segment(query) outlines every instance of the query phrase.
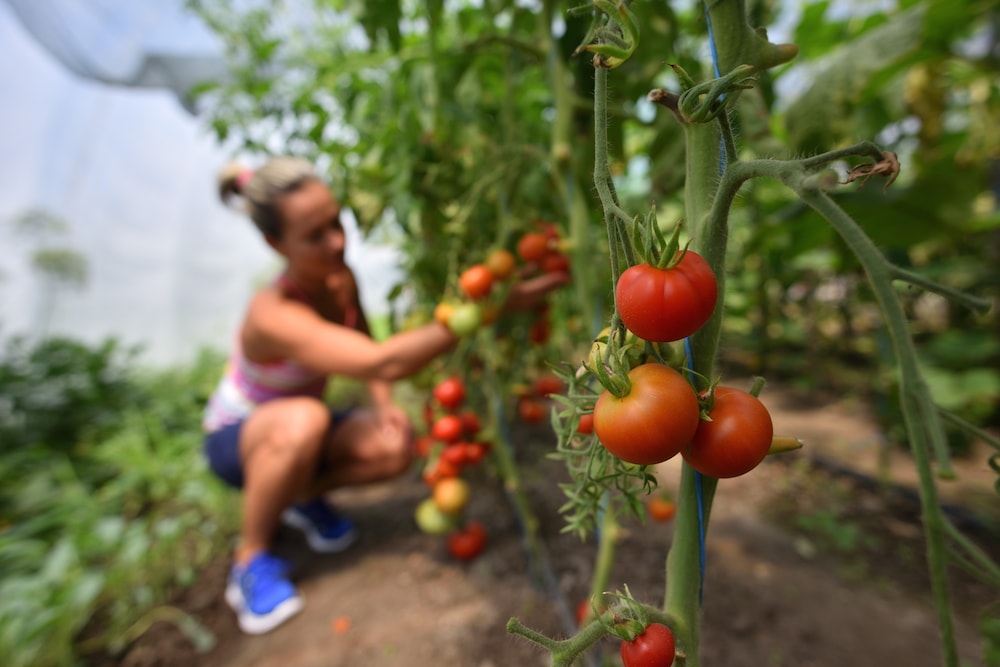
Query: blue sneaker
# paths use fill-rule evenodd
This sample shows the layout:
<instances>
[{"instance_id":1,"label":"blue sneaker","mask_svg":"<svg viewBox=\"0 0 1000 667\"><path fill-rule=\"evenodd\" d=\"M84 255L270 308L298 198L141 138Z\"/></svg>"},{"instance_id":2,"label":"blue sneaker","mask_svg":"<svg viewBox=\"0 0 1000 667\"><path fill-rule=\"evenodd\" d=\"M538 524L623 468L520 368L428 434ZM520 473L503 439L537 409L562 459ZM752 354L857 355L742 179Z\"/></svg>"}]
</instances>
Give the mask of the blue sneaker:
<instances>
[{"instance_id":1,"label":"blue sneaker","mask_svg":"<svg viewBox=\"0 0 1000 667\"><path fill-rule=\"evenodd\" d=\"M262 634L272 630L292 617L303 608L303 600L287 577L288 565L285 561L262 552L244 566L234 565L231 570L225 596L229 605L237 614L239 627L247 634Z\"/></svg>"},{"instance_id":2,"label":"blue sneaker","mask_svg":"<svg viewBox=\"0 0 1000 667\"><path fill-rule=\"evenodd\" d=\"M321 498L307 503L293 505L284 511L282 518L283 522L304 532L309 545L315 552L330 553L343 551L352 545L357 537L357 531L353 522L349 519L337 513Z\"/></svg>"}]
</instances>

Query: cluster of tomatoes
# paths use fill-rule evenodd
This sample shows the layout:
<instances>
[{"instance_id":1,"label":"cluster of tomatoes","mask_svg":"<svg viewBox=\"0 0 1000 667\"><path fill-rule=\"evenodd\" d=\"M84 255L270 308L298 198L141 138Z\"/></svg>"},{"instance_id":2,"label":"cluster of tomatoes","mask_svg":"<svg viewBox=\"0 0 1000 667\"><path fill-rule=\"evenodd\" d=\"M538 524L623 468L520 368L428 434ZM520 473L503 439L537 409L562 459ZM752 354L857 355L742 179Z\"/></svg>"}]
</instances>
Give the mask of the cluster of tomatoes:
<instances>
[{"instance_id":1,"label":"cluster of tomatoes","mask_svg":"<svg viewBox=\"0 0 1000 667\"><path fill-rule=\"evenodd\" d=\"M735 477L747 473L758 465L768 453L774 435L769 412L756 397L745 391L728 387L716 387L700 396L686 377L670 366L656 362L636 364L627 371L627 388L607 389L597 398L593 411L594 429L598 439L607 450L624 461L642 465L656 464L681 454L687 463L702 474L719 478ZM625 270L616 284L616 303L622 322L629 331L640 339L654 343L667 343L684 339L698 331L713 314L718 298L718 282L707 262L694 251L682 250L663 268L640 263Z\"/></svg>"},{"instance_id":2,"label":"cluster of tomatoes","mask_svg":"<svg viewBox=\"0 0 1000 667\"><path fill-rule=\"evenodd\" d=\"M536 221L537 231L527 231L519 237L516 247L517 256L523 263L522 272L524 276L540 273L571 272L571 261L561 248L564 244L557 227L552 222ZM535 307L527 338L534 344L541 345L549 341L552 329L549 305L547 301Z\"/></svg>"},{"instance_id":3,"label":"cluster of tomatoes","mask_svg":"<svg viewBox=\"0 0 1000 667\"><path fill-rule=\"evenodd\" d=\"M442 380L435 386L425 411L429 432L416 440L417 453L424 461L423 477L432 494L417 505L415 519L419 528L428 534L447 535L447 550L455 559L470 560L482 553L487 541L486 529L480 521L465 521L465 511L471 495L470 485L461 475L464 469L480 463L489 452L490 444L476 439L480 431L480 420L473 410L462 409L466 393L465 385L460 378L450 377Z\"/></svg>"}]
</instances>

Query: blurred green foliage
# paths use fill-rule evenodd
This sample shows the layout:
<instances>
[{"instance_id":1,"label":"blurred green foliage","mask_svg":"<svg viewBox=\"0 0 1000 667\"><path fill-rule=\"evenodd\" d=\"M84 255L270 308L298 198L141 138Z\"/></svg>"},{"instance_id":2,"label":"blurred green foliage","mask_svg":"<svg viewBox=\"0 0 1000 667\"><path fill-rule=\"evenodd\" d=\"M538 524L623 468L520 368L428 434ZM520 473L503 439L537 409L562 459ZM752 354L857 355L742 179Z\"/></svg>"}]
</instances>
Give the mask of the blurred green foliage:
<instances>
[{"instance_id":1,"label":"blurred green foliage","mask_svg":"<svg viewBox=\"0 0 1000 667\"><path fill-rule=\"evenodd\" d=\"M5 482L0 489L0 654L11 667L77 664L83 654L121 651L133 638L145 614L154 614L180 586L190 584L201 566L227 550L236 527L237 499L207 472L201 452L200 411L222 365L217 355L205 353L189 368L139 373L134 366L134 353L111 341L92 346L61 338L33 342L17 338L10 342L0 363L0 473ZM177 624L203 645L211 639L181 614Z\"/></svg>"}]
</instances>

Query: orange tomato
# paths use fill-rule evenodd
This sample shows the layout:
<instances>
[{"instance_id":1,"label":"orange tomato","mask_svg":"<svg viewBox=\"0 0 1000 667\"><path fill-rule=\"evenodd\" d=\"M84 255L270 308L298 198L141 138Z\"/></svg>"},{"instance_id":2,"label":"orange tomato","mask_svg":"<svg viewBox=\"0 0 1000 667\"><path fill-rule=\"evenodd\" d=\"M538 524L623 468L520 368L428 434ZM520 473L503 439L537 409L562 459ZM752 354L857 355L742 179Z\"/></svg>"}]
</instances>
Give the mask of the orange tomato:
<instances>
[{"instance_id":1,"label":"orange tomato","mask_svg":"<svg viewBox=\"0 0 1000 667\"><path fill-rule=\"evenodd\" d=\"M503 280L511 276L516 265L516 258L512 253L504 249L495 249L488 254L484 263L496 279Z\"/></svg>"},{"instance_id":2,"label":"orange tomato","mask_svg":"<svg viewBox=\"0 0 1000 667\"><path fill-rule=\"evenodd\" d=\"M437 304L434 310L434 319L439 323L447 326L454 310L454 306L451 304L446 302L442 302Z\"/></svg>"},{"instance_id":3,"label":"orange tomato","mask_svg":"<svg viewBox=\"0 0 1000 667\"><path fill-rule=\"evenodd\" d=\"M470 298L475 300L483 298L489 294L492 288L494 280L494 275L484 264L477 264L467 269L460 274L459 279L459 286L463 292Z\"/></svg>"},{"instance_id":4,"label":"orange tomato","mask_svg":"<svg viewBox=\"0 0 1000 667\"><path fill-rule=\"evenodd\" d=\"M670 498L661 494L649 497L647 501L647 511L650 517L659 522L667 522L674 518L676 511L676 503Z\"/></svg>"},{"instance_id":5,"label":"orange tomato","mask_svg":"<svg viewBox=\"0 0 1000 667\"><path fill-rule=\"evenodd\" d=\"M453 515L461 513L467 505L470 495L469 484L459 477L442 478L433 486L432 497L437 508L445 514Z\"/></svg>"}]
</instances>

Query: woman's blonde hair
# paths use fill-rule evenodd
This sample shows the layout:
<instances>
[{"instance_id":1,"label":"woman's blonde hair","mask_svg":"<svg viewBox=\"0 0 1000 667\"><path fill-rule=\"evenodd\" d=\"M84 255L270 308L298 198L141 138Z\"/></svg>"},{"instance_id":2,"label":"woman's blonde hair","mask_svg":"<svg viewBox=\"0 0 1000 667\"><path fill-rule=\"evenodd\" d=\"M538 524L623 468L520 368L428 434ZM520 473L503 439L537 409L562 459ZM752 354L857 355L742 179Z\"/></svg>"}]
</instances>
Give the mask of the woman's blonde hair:
<instances>
[{"instance_id":1,"label":"woman's blonde hair","mask_svg":"<svg viewBox=\"0 0 1000 667\"><path fill-rule=\"evenodd\" d=\"M278 203L282 197L301 188L307 182L319 179L312 164L304 159L286 156L272 157L259 169L253 171L238 162L229 163L220 172L218 178L218 193L223 202L229 203L234 196L239 196L248 215L265 238L280 239L283 229Z\"/></svg>"}]
</instances>

